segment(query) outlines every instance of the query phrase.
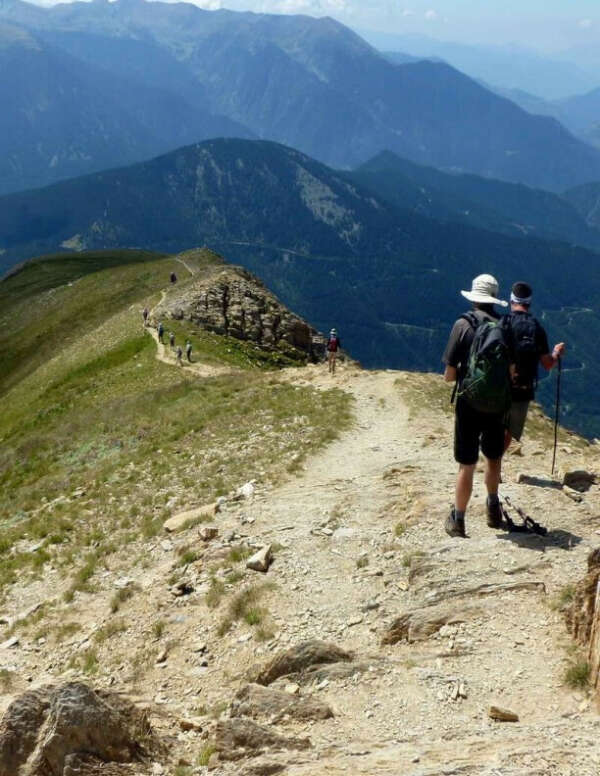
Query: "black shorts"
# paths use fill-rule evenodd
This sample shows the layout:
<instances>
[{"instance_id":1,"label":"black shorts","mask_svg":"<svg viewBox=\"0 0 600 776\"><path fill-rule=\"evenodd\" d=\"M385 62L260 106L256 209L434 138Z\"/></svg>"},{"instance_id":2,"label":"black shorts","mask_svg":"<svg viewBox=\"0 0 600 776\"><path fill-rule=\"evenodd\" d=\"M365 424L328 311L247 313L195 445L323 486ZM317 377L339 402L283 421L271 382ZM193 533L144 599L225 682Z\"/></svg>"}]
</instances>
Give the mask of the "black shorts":
<instances>
[{"instance_id":1,"label":"black shorts","mask_svg":"<svg viewBox=\"0 0 600 776\"><path fill-rule=\"evenodd\" d=\"M454 449L455 459L458 463L465 465L473 465L477 463L480 448L485 457L491 460L502 458L504 447L505 414L496 414L482 413L475 410L463 399L458 398L456 403Z\"/></svg>"}]
</instances>

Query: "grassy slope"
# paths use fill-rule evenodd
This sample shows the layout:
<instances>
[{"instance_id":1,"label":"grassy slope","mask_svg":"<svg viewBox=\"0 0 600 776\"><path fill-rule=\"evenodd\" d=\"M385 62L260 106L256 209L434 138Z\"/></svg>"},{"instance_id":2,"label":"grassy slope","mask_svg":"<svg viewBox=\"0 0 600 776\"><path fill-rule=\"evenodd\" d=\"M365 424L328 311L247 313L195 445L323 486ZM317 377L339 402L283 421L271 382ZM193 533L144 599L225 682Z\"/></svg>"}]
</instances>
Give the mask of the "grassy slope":
<instances>
[{"instance_id":1,"label":"grassy slope","mask_svg":"<svg viewBox=\"0 0 600 776\"><path fill-rule=\"evenodd\" d=\"M293 470L307 453L332 438L329 420L335 408L336 426L343 428L350 420L350 408L337 390L323 393L282 383L273 371L253 368L246 345L198 332L194 341L196 359L229 364L234 370L225 376L201 380L189 372L156 361L154 341L142 328L140 310L157 302L173 268L184 283L188 270L171 258L138 257L130 262L99 271L97 254L36 262L0 284L2 319L0 351L3 367L0 397L6 410L0 417L0 518L4 527L0 544L0 585L7 586L26 567L40 573L47 562L70 576L78 565L71 592L88 587L97 564L109 555L140 553L139 543L154 535L173 511L208 502L252 478L269 479ZM215 260L211 254L200 254L191 259L198 268Z\"/></svg>"}]
</instances>

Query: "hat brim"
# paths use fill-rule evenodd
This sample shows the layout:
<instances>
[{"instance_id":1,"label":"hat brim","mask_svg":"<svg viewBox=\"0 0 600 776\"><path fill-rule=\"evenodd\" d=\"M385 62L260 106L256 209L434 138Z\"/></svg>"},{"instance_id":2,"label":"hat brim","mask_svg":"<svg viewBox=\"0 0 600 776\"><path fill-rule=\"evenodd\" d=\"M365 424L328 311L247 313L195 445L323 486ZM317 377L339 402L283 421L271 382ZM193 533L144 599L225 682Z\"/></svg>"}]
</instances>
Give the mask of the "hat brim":
<instances>
[{"instance_id":1,"label":"hat brim","mask_svg":"<svg viewBox=\"0 0 600 776\"><path fill-rule=\"evenodd\" d=\"M496 298L490 295L469 291L461 290L461 295L472 303L485 304L497 304L503 307L508 307L508 302Z\"/></svg>"}]
</instances>

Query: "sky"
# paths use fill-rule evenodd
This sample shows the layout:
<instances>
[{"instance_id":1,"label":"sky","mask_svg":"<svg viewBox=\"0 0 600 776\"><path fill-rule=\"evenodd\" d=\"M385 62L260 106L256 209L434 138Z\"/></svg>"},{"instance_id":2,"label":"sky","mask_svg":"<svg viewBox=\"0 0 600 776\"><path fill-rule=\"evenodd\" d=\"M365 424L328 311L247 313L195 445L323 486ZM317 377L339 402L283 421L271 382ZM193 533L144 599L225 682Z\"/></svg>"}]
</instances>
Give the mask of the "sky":
<instances>
[{"instance_id":1,"label":"sky","mask_svg":"<svg viewBox=\"0 0 600 776\"><path fill-rule=\"evenodd\" d=\"M234 10L281 13L304 13L317 16L330 15L355 28L366 30L378 30L390 33L428 35L435 38L473 44L502 44L514 43L544 51L560 51L573 46L600 44L600 0L192 0L198 6L209 9L227 8ZM42 5L54 4L54 0L35 0Z\"/></svg>"}]
</instances>

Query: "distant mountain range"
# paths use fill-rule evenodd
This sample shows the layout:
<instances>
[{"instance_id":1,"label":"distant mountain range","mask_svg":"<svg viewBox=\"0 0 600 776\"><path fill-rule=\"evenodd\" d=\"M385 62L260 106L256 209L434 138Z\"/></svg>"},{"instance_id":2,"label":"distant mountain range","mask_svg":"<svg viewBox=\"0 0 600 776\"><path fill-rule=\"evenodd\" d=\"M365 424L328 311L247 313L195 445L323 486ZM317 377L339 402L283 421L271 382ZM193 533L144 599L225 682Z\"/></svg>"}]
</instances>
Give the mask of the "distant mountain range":
<instances>
[{"instance_id":1,"label":"distant mountain range","mask_svg":"<svg viewBox=\"0 0 600 776\"><path fill-rule=\"evenodd\" d=\"M390 152L382 152L350 174L350 178L371 190L395 206L441 221L454 221L516 237L530 236L553 240L561 240L600 251L600 231L588 223L576 207L561 196L542 190L473 175L445 173L433 168L417 165Z\"/></svg>"},{"instance_id":2,"label":"distant mountain range","mask_svg":"<svg viewBox=\"0 0 600 776\"><path fill-rule=\"evenodd\" d=\"M392 63L349 29L329 18L206 11L190 4L118 0L114 2L70 3L44 8L15 0L0 0L0 23L11 29L8 42L2 45L2 73L8 72L0 96L11 109L3 113L0 153L7 171L1 178L3 192L38 185L79 173L139 159L211 134L265 137L290 145L336 167L355 167L386 148L414 162L453 171L468 172L557 191L600 178L600 152L579 141L552 118L532 116L444 63L431 61ZM12 95L14 77L20 88Z\"/></svg>"},{"instance_id":3,"label":"distant mountain range","mask_svg":"<svg viewBox=\"0 0 600 776\"><path fill-rule=\"evenodd\" d=\"M121 165L148 158L183 144L216 136L253 137L253 133L227 118L212 116L198 99L193 104L177 93L132 77L115 76L108 71L78 59L21 28L0 24L0 105L0 193L33 187L87 172Z\"/></svg>"},{"instance_id":4,"label":"distant mountain range","mask_svg":"<svg viewBox=\"0 0 600 776\"><path fill-rule=\"evenodd\" d=\"M600 351L600 288L597 253L560 242L511 237L450 220L444 223L400 207L353 179L351 174L336 172L294 150L271 142L231 140L206 141L145 163L0 198L0 248L5 268L22 258L65 248L141 247L170 252L205 243L255 272L291 307L322 330L336 323L351 354L369 366L437 369L449 326L465 305L458 290L468 287L473 276L485 270L499 276L504 296L514 279L530 279L536 290L536 309L554 337L569 341L569 399L565 422L591 435L600 435L600 394L595 390ZM549 381L543 381L540 394L547 403L551 402Z\"/></svg>"},{"instance_id":5,"label":"distant mountain range","mask_svg":"<svg viewBox=\"0 0 600 776\"><path fill-rule=\"evenodd\" d=\"M399 35L363 32L364 37L380 50L390 52L392 58L399 52L400 60L407 55L420 58L433 58L444 61L473 78L508 90L517 89L537 95L549 101L567 98L578 93L583 93L600 86L600 79L597 66L582 67L562 57L545 56L525 47L513 45L496 46L468 45L415 35Z\"/></svg>"}]
</instances>

